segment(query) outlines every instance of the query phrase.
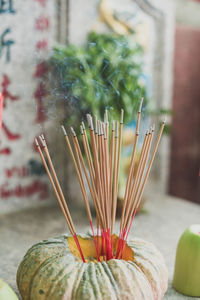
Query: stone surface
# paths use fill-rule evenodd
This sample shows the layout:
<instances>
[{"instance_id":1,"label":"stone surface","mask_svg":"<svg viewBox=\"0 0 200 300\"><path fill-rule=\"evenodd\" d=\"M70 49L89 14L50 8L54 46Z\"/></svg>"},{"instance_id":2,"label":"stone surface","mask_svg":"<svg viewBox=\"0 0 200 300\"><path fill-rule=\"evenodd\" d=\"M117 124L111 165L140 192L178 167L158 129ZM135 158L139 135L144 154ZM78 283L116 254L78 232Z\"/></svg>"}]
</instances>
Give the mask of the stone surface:
<instances>
[{"instance_id":1,"label":"stone surface","mask_svg":"<svg viewBox=\"0 0 200 300\"><path fill-rule=\"evenodd\" d=\"M131 232L131 236L135 236L143 238L154 243L157 247L164 255L169 272L169 287L164 299L175 300L200 299L200 298L192 298L184 296L176 292L172 289L171 284L173 273L176 249L177 244L180 237L184 230L191 224L199 222L200 206L175 198L167 196L161 196L157 193L147 192L147 201L145 206L145 210L136 217ZM15 280L17 268L24 255L30 246L40 240L55 236L61 233L68 231L63 217L59 208L53 207L41 208L0 216L0 277L7 281L17 291ZM78 211L73 207L72 215L77 232L86 232L89 228L85 211Z\"/></svg>"}]
</instances>

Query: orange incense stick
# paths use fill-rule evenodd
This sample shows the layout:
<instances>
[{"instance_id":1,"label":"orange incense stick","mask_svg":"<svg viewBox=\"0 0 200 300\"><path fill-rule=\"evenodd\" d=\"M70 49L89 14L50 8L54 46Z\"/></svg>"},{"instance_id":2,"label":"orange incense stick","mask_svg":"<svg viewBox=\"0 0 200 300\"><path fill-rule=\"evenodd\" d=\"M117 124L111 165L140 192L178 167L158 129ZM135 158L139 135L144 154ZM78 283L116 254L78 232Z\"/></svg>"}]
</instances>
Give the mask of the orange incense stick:
<instances>
[{"instance_id":1,"label":"orange incense stick","mask_svg":"<svg viewBox=\"0 0 200 300\"><path fill-rule=\"evenodd\" d=\"M47 157L47 159L55 181L55 185L51 175L51 174L47 165L44 157L38 142L36 138L35 142L36 140L36 145L43 163L50 181L51 183L62 211L64 215L71 233L72 234L78 249L80 253L81 259L82 257L83 262L85 262L85 259L81 248L78 239L73 222L67 205L61 188L50 156L46 143L43 135L43 139L40 137L42 144L44 150Z\"/></svg>"},{"instance_id":2,"label":"orange incense stick","mask_svg":"<svg viewBox=\"0 0 200 300\"><path fill-rule=\"evenodd\" d=\"M127 202L128 199L130 195L130 190L131 184L133 177L135 164L135 160L136 150L139 134L139 127L141 115L142 106L143 102L143 97L140 102L139 108L138 110L136 127L135 132L135 136L134 141L132 154L131 159L130 167L127 179L124 198L123 203L122 213L121 220L120 229L121 231L121 227L124 220L125 209Z\"/></svg>"}]
</instances>

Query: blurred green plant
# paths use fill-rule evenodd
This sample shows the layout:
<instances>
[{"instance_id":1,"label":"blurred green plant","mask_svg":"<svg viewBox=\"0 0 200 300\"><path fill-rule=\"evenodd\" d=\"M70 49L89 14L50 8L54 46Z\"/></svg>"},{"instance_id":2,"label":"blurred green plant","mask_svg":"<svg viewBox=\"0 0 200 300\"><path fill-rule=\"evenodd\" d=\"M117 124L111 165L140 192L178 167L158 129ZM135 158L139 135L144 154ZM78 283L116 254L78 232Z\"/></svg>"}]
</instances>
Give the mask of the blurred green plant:
<instances>
[{"instance_id":1,"label":"blurred green plant","mask_svg":"<svg viewBox=\"0 0 200 300\"><path fill-rule=\"evenodd\" d=\"M88 36L86 43L82 46L69 45L65 47L61 46L56 46L53 50L53 54L50 59L50 64L53 68L54 80L52 89L54 93L60 93L60 90L64 96L67 105L73 107L67 117L67 122L73 124L78 120L82 119L85 114L89 112L102 118L106 107L109 111L109 114L114 118L119 118L120 110L122 107L124 110L125 122L129 122L135 118L140 99L144 97L146 104L146 87L143 79L142 68L143 49L134 40L134 35L128 36L117 35L113 33L105 34L99 34L92 31Z\"/></svg>"}]
</instances>

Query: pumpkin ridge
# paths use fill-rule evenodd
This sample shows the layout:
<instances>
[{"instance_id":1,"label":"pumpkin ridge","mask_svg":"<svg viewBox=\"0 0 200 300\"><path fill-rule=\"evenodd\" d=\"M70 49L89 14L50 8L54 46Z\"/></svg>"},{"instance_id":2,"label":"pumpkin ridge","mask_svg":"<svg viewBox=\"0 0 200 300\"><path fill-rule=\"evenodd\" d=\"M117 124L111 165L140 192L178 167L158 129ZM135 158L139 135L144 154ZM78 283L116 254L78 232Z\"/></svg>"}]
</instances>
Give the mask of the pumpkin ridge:
<instances>
[{"instance_id":1,"label":"pumpkin ridge","mask_svg":"<svg viewBox=\"0 0 200 300\"><path fill-rule=\"evenodd\" d=\"M30 283L28 296L28 300L31 300L31 294L32 286L34 279L37 274L38 271L40 270L47 264L52 260L58 257L61 257L58 255L53 255L52 257L48 258L39 266L34 273L34 274L31 279Z\"/></svg>"},{"instance_id":2,"label":"pumpkin ridge","mask_svg":"<svg viewBox=\"0 0 200 300\"><path fill-rule=\"evenodd\" d=\"M121 264L123 263L123 264L126 262L123 260L124 261L120 260L113 260L111 265L112 266L111 270L114 277L115 279L118 283L119 286L121 283L121 281L114 275L116 274L113 274L113 266L115 270L116 266L117 266L118 272L116 273L120 274L120 273L124 275L123 278L126 278L126 273L124 269L124 266L127 266L125 265L123 265L123 268ZM121 289L119 289L119 294L117 299L119 300L123 299L130 300L130 297L128 298L124 297L123 292L125 291L124 287ZM128 283L130 282L125 282L127 283L126 288L128 292L130 295L131 296L133 296L130 284Z\"/></svg>"},{"instance_id":3,"label":"pumpkin ridge","mask_svg":"<svg viewBox=\"0 0 200 300\"><path fill-rule=\"evenodd\" d=\"M112 296L112 300L117 300L117 295L115 289L113 287L112 283L108 274L105 270L104 266L105 262L101 263L99 261L96 265L95 263L95 272L99 288L100 294L101 295L99 299L102 300L102 299L105 300L105 293L105 289L109 290L110 288L111 286L112 288L112 294L113 292L115 296ZM106 299L107 300L108 300L108 298ZM111 299L110 297L109 300ZM104 277L104 281L103 279ZM106 286L105 284L106 282ZM107 279L109 280L106 280Z\"/></svg>"},{"instance_id":4,"label":"pumpkin ridge","mask_svg":"<svg viewBox=\"0 0 200 300\"><path fill-rule=\"evenodd\" d=\"M93 276L91 276L90 281L93 288L94 293L95 297L95 299L99 299L97 297L98 294L101 295L101 290L99 288L98 281L96 275L96 264L92 262L91 262L88 267L89 268L93 269L90 271L93 272Z\"/></svg>"},{"instance_id":5,"label":"pumpkin ridge","mask_svg":"<svg viewBox=\"0 0 200 300\"><path fill-rule=\"evenodd\" d=\"M70 277L78 272L78 270L75 270L74 272L74 265L72 265L72 267L62 278L58 280L56 286L55 284L55 288L51 292L51 298L49 298L46 300L51 299L55 300L55 296L57 300L60 300L62 295L62 300L66 299L64 298L66 293L66 289L68 286L68 284L72 285L71 284L71 282L69 284L69 280ZM74 264L77 265L76 261ZM58 296L59 298L56 297ZM71 300L71 295L70 298ZM66 284L67 282L67 286ZM64 288L63 286L64 284Z\"/></svg>"},{"instance_id":6,"label":"pumpkin ridge","mask_svg":"<svg viewBox=\"0 0 200 300\"><path fill-rule=\"evenodd\" d=\"M160 296L161 292L160 294L161 289L161 285L160 280L156 280L155 277L155 275L158 275L156 274L155 273L153 277L153 275L149 270L149 269L145 267L142 263L135 262L135 263L144 275L148 281L150 285L155 298L155 300L159 299L161 295ZM158 286L159 284L159 288Z\"/></svg>"},{"instance_id":7,"label":"pumpkin ridge","mask_svg":"<svg viewBox=\"0 0 200 300\"><path fill-rule=\"evenodd\" d=\"M91 263L86 263L86 267L82 275L82 277L80 281L77 289L76 292L74 300L81 299L87 300L92 299L90 300L95 299L90 296L92 295L88 295L88 285L89 281L91 285L91 283L89 279L89 275L88 272L89 264ZM89 298L85 298L85 296L89 296ZM91 289L89 289L89 290L91 294ZM63 300L65 300L64 298Z\"/></svg>"},{"instance_id":8,"label":"pumpkin ridge","mask_svg":"<svg viewBox=\"0 0 200 300\"><path fill-rule=\"evenodd\" d=\"M36 248L36 250L35 248L33 253L32 251L32 256L27 256L25 255L26 259L25 257L22 262L21 262L17 272L17 283L18 287L19 287L24 284L24 276L26 279L27 275L27 272L30 268L30 259L32 262L34 258L35 259L35 263L36 265L40 263L41 262L37 261L37 258L40 253L40 249ZM43 263L50 257L45 258L44 256L44 259L42 263ZM33 274L38 271L36 270L34 270ZM60 248L62 249L62 247L57 247ZM54 248L52 247L51 247L52 249Z\"/></svg>"},{"instance_id":9,"label":"pumpkin ridge","mask_svg":"<svg viewBox=\"0 0 200 300\"><path fill-rule=\"evenodd\" d=\"M90 286L93 288L89 290L93 293L94 296L94 299L96 299L97 291L95 288L95 285L92 284L93 282L91 274L94 269L94 267L92 271L93 262L89 263L87 268L88 274L88 281L90 282Z\"/></svg>"},{"instance_id":10,"label":"pumpkin ridge","mask_svg":"<svg viewBox=\"0 0 200 300\"><path fill-rule=\"evenodd\" d=\"M62 270L61 268L56 276L57 277L59 277L58 278L50 288L49 289L47 293L47 297L48 297L52 294L53 294L59 281L63 279L64 276L68 274L69 273L69 269L66 274L65 272L68 266L72 266L71 267L70 271L74 266L75 265L71 263L66 261L67 262L63 265ZM60 275L61 277L62 275L62 278L59 278ZM64 259L65 259L64 255L63 258Z\"/></svg>"},{"instance_id":11,"label":"pumpkin ridge","mask_svg":"<svg viewBox=\"0 0 200 300\"><path fill-rule=\"evenodd\" d=\"M99 273L102 279L105 272L104 267L103 269L103 264L102 263L98 263L96 266L95 272L97 276L97 282L99 277L98 275ZM100 287L100 293L102 300L104 297L104 293L103 295L102 290ZM98 281L98 285L101 285L99 283Z\"/></svg>"},{"instance_id":12,"label":"pumpkin ridge","mask_svg":"<svg viewBox=\"0 0 200 300\"><path fill-rule=\"evenodd\" d=\"M154 293L152 289L152 287L146 275L139 267L135 262L128 261L130 262L127 262L127 268L129 268L130 269L132 274L134 273L134 282L135 280L140 287L141 292L144 300L146 296L145 295L143 292L143 289L140 282L135 274L137 272L138 272L148 286L150 291L151 291L151 295L153 300L154 300ZM149 298L148 300L150 300Z\"/></svg>"},{"instance_id":13,"label":"pumpkin ridge","mask_svg":"<svg viewBox=\"0 0 200 300\"><path fill-rule=\"evenodd\" d=\"M112 284L116 295L116 299L118 296L119 291L118 288L117 283L114 277L110 268L109 264L105 264L105 261L104 263L103 261L102 266L107 276L108 277L111 284L111 286Z\"/></svg>"},{"instance_id":14,"label":"pumpkin ridge","mask_svg":"<svg viewBox=\"0 0 200 300\"><path fill-rule=\"evenodd\" d=\"M80 267L78 271L78 277L74 283L73 287L72 292L71 300L76 299L76 293L78 289L80 283L82 279L82 277L84 273L87 266L87 265L83 263L79 263L80 265Z\"/></svg>"},{"instance_id":15,"label":"pumpkin ridge","mask_svg":"<svg viewBox=\"0 0 200 300\"><path fill-rule=\"evenodd\" d=\"M22 265L26 265L24 264L30 259L30 255L32 255L34 251L35 251L39 252L37 251L41 249L40 248L42 248L42 245L39 249L38 248L32 249L33 250L29 253L27 252L23 259L23 263L25 263ZM50 247L48 248L54 248L54 246ZM58 247L59 249L59 247L62 248L62 247L57 245Z\"/></svg>"},{"instance_id":16,"label":"pumpkin ridge","mask_svg":"<svg viewBox=\"0 0 200 300\"><path fill-rule=\"evenodd\" d=\"M61 240L51 239L53 240L43 240L32 246L27 252L25 256L29 254L34 250L36 249L34 248L37 248L41 246L41 247L45 245L49 245L53 244L51 245L55 244L57 245L58 243L63 244L63 241Z\"/></svg>"},{"instance_id":17,"label":"pumpkin ridge","mask_svg":"<svg viewBox=\"0 0 200 300\"><path fill-rule=\"evenodd\" d=\"M49 248L54 247L54 245L55 243L57 247L60 247L61 245L58 246L58 244L62 244L63 247L64 245L63 241L58 242L54 241L52 244L52 241L48 243L44 241L42 241L34 245L28 250L23 259L23 261L24 263L26 259L29 259L29 256L33 253L31 252L37 251L45 245L49 245L53 244L53 245L49 247L50 246L46 246Z\"/></svg>"},{"instance_id":18,"label":"pumpkin ridge","mask_svg":"<svg viewBox=\"0 0 200 300\"><path fill-rule=\"evenodd\" d=\"M133 300L141 299L141 291L138 287L135 281L131 281L132 283L129 282L130 274L128 273L131 273L131 277L133 271L127 268L128 262L123 260L111 260L110 263L111 270L114 277L118 284L119 288L118 300ZM134 270L134 273L138 271ZM128 275L128 280L126 280L126 279ZM151 300L153 299L149 299L147 300Z\"/></svg>"},{"instance_id":19,"label":"pumpkin ridge","mask_svg":"<svg viewBox=\"0 0 200 300\"><path fill-rule=\"evenodd\" d=\"M164 273L166 274L167 270L165 266L164 260L162 256L155 246L152 244L145 241L144 242L140 239L136 239L136 243L137 242L139 241L139 245L135 243L135 239L134 241L130 241L129 243L134 250L135 254L135 258L134 261L141 270L144 273L148 280L152 288L155 298L156 299L161 299L162 295L164 295L165 289L166 291L167 285L165 279ZM147 265L149 266L145 266L145 262ZM151 268L147 267L150 266Z\"/></svg>"},{"instance_id":20,"label":"pumpkin ridge","mask_svg":"<svg viewBox=\"0 0 200 300\"><path fill-rule=\"evenodd\" d=\"M49 293L50 293L51 288L54 283L52 280L52 273L54 273L54 270L52 269L51 260L49 260L37 273L37 283L36 287L38 290L40 286L44 286L41 283L41 282L43 279L42 273L43 274L45 274L47 276L49 284L48 289L44 291L42 287L41 289L43 294L45 294L45 299L47 298ZM58 256L55 258L53 258L56 265L57 264L58 264L64 260L64 256ZM33 289L35 293L35 285L33 288L33 284L35 280L35 277L34 277L31 289ZM58 274L55 274L55 276L58 276ZM59 270L59 274L61 271L62 270ZM32 294L31 297L32 299ZM66 265L65 266L66 268Z\"/></svg>"}]
</instances>

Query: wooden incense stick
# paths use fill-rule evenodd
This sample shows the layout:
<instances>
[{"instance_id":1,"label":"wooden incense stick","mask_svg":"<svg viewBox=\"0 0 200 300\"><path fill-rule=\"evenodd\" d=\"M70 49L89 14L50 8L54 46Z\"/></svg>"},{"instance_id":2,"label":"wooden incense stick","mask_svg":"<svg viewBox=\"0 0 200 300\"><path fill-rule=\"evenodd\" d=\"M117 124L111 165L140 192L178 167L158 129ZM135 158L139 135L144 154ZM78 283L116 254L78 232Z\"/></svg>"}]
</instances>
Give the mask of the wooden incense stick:
<instances>
[{"instance_id":1,"label":"wooden incense stick","mask_svg":"<svg viewBox=\"0 0 200 300\"><path fill-rule=\"evenodd\" d=\"M62 202L56 187L50 172L45 159L41 149L40 147L37 139L35 139L35 143L41 158L42 162L44 166L48 176L51 183L57 199L62 211L67 223L71 233L74 234L75 230L73 224L70 222L69 215L66 211L64 206Z\"/></svg>"},{"instance_id":2,"label":"wooden incense stick","mask_svg":"<svg viewBox=\"0 0 200 300\"><path fill-rule=\"evenodd\" d=\"M139 127L141 115L142 106L143 102L143 97L140 102L140 103L137 116L137 121L136 125L134 142L133 147L132 153L130 166L127 180L123 202L122 214L121 218L120 231L124 220L125 209L127 202L128 199L130 195L130 190L131 183L133 179L135 163L135 158L137 145L139 134Z\"/></svg>"},{"instance_id":3,"label":"wooden incense stick","mask_svg":"<svg viewBox=\"0 0 200 300\"><path fill-rule=\"evenodd\" d=\"M136 203L136 207L137 209L139 205L141 200L144 189L145 186L151 169L153 163L160 141L165 125L165 121L163 121L163 122L160 129L155 145L153 151L148 168L147 169L141 189Z\"/></svg>"},{"instance_id":4,"label":"wooden incense stick","mask_svg":"<svg viewBox=\"0 0 200 300\"><path fill-rule=\"evenodd\" d=\"M72 129L74 145L75 150L77 155L77 159L79 162L79 166L80 170L81 168L80 162L81 160L81 162L88 185L96 210L97 214L100 220L102 220L102 216L100 208L98 205L98 197L97 195L95 186L93 180L92 181L92 185L91 185L90 181L85 164L80 147L75 131L71 128ZM88 205L89 207L89 203L87 199ZM80 158L80 161L79 160L78 155ZM93 187L91 186L93 185Z\"/></svg>"},{"instance_id":5,"label":"wooden incense stick","mask_svg":"<svg viewBox=\"0 0 200 300\"><path fill-rule=\"evenodd\" d=\"M95 115L95 130L94 128L92 116L88 114L87 117L89 132L89 139L88 137L84 123L80 126L83 145L86 160L84 159L80 145L76 134L73 128L71 127L73 146L73 151L64 126L62 126L69 152L75 167L83 197L88 217L92 231L97 254L97 260L100 261L100 255L105 261L111 259L115 256L116 259L122 259L126 242L145 187L156 153L164 127L165 123L162 124L151 155L150 155L154 131L154 127L147 131L144 138L137 168L135 172L136 158L136 150L138 141L140 118L141 118L142 98L138 111L135 136L131 158L131 162L126 184L120 226L120 232L117 247L113 248L113 235L115 224L117 201L121 149L122 145L123 121L123 109L121 112L120 129L118 122L112 122L112 126L111 135L109 131L108 113L105 109L104 122L100 122ZM46 160L37 140L36 145L58 201L70 230L73 236L83 261L85 261L66 202L54 168L44 136L40 137ZM95 234L88 196L86 190L86 185L88 186L94 205L96 211L97 237ZM101 244L99 238L101 234Z\"/></svg>"},{"instance_id":6,"label":"wooden incense stick","mask_svg":"<svg viewBox=\"0 0 200 300\"><path fill-rule=\"evenodd\" d=\"M117 162L118 144L118 126L119 126L118 122L116 122L115 133L115 138L114 161L114 173L113 186L113 190L112 207L112 212L111 219L112 217L111 226L111 235L112 235L114 230L115 216L117 201Z\"/></svg>"},{"instance_id":7,"label":"wooden incense stick","mask_svg":"<svg viewBox=\"0 0 200 300\"><path fill-rule=\"evenodd\" d=\"M95 174L93 162L92 158L89 144L87 135L84 122L82 120L82 124L81 122L83 130L83 134L85 141L87 149L88 155L89 155L89 159L90 163L89 162L92 172L94 180L95 178Z\"/></svg>"},{"instance_id":8,"label":"wooden incense stick","mask_svg":"<svg viewBox=\"0 0 200 300\"><path fill-rule=\"evenodd\" d=\"M112 130L111 134L110 151L110 160L109 158L110 166L110 177L109 194L109 202L110 216L111 218L111 213L112 197L112 192L113 176L113 157L114 141L115 124L115 121L112 121Z\"/></svg>"},{"instance_id":9,"label":"wooden incense stick","mask_svg":"<svg viewBox=\"0 0 200 300\"><path fill-rule=\"evenodd\" d=\"M62 211L64 215L71 233L74 239L78 249L83 262L85 262L85 259L79 242L71 216L67 205L62 191L51 159L45 140L43 135L43 138L39 137L42 143L43 148L47 157L48 162L53 175L54 181L55 179L55 185L50 172L42 152L38 142L37 139L35 140L36 144L38 150L43 163L50 181L51 183Z\"/></svg>"},{"instance_id":10,"label":"wooden incense stick","mask_svg":"<svg viewBox=\"0 0 200 300\"><path fill-rule=\"evenodd\" d=\"M98 224L100 219L101 220L101 224L103 227L103 219L102 212L99 201L97 191L97 189L95 185L94 178L93 178L91 169L89 161L89 156L87 148L85 138L84 140L84 136L82 140L83 141L84 151L85 149L86 159L88 164L88 168L92 185L92 187L94 194L92 192L91 195L93 194L94 198L92 196L95 207L98 219ZM81 125L81 135L84 135L83 128ZM83 166L84 159L83 161L83 156L81 159ZM89 186L88 177L87 175L87 177L87 180ZM86 174L88 173L85 171L85 175ZM86 168L85 166L84 169L85 170L86 170ZM80 153L81 149L79 152ZM91 192L91 187L90 190ZM79 148L80 150L80 147Z\"/></svg>"},{"instance_id":11,"label":"wooden incense stick","mask_svg":"<svg viewBox=\"0 0 200 300\"><path fill-rule=\"evenodd\" d=\"M123 127L123 123L124 111L125 110L121 109L120 127L119 137L119 141L117 157L117 161L116 178L114 190L115 190L115 195L114 204L113 209L114 207L112 219L111 233L113 233L115 221L116 214L117 202L118 183L119 179L119 171L120 159L121 151L122 141Z\"/></svg>"},{"instance_id":12,"label":"wooden incense stick","mask_svg":"<svg viewBox=\"0 0 200 300\"><path fill-rule=\"evenodd\" d=\"M109 209L108 210L109 200L109 166L108 149L107 136L106 131L106 127L104 122L103 125L103 130L104 136L103 143L104 163L105 161L104 165L105 187L105 204L106 210L107 224L107 228L111 227L110 226Z\"/></svg>"},{"instance_id":13,"label":"wooden incense stick","mask_svg":"<svg viewBox=\"0 0 200 300\"><path fill-rule=\"evenodd\" d=\"M76 147L75 149L77 160L76 162L76 160L72 150L70 142L66 131L63 125L61 126L64 134L66 143L72 159L75 167L76 173L78 177L79 182L81 189L84 200L87 213L88 217L90 223L92 223L92 217L89 205L87 194L85 189L83 176L80 164L79 156L78 155Z\"/></svg>"},{"instance_id":14,"label":"wooden incense stick","mask_svg":"<svg viewBox=\"0 0 200 300\"><path fill-rule=\"evenodd\" d=\"M109 171L108 169L109 175L108 173L109 179L108 196L108 203L109 221L109 227L111 227L112 209L112 193L113 175L113 155L114 139L115 123L116 122L112 121L112 127L110 143L110 152L109 154L108 152L109 158ZM107 151L109 152L109 150Z\"/></svg>"},{"instance_id":15,"label":"wooden incense stick","mask_svg":"<svg viewBox=\"0 0 200 300\"><path fill-rule=\"evenodd\" d=\"M82 154L77 137L75 132L73 128L71 126L71 129L73 137L73 142L78 166L84 192L84 196L85 204L87 212L93 235L95 245L97 254L97 260L100 261L99 254L99 250L97 244L96 238L95 237L93 223L90 208L88 199L86 191L84 184L83 173L82 175L81 163L83 168L83 169L88 185L93 201L95 205L96 211L99 218L100 218L98 207L96 204L96 198L89 179L86 168L84 160Z\"/></svg>"},{"instance_id":16,"label":"wooden incense stick","mask_svg":"<svg viewBox=\"0 0 200 300\"><path fill-rule=\"evenodd\" d=\"M128 225L127 225L130 221L130 219L134 211L134 208L131 209L131 207L134 207L136 199L136 194L139 189L139 188L143 174L147 161L151 145L152 137L153 137L152 132L150 129L146 134L145 139L143 145L144 146L141 151L141 154L139 162L138 167L134 181L131 191L131 193L129 203L129 207L127 208L127 212L125 220L124 226L126 229Z\"/></svg>"}]
</instances>

